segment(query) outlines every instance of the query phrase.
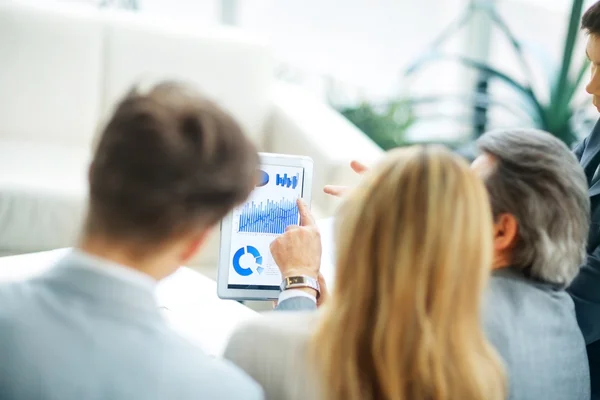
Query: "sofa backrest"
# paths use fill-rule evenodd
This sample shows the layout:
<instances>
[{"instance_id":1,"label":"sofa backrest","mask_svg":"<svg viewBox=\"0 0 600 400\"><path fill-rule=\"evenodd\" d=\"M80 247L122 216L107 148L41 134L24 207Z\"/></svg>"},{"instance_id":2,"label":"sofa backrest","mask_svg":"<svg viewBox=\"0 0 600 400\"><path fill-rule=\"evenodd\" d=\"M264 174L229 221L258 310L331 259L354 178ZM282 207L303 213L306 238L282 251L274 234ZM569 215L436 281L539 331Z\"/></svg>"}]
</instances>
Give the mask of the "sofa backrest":
<instances>
[{"instance_id":1,"label":"sofa backrest","mask_svg":"<svg viewBox=\"0 0 600 400\"><path fill-rule=\"evenodd\" d=\"M151 17L139 12L107 10L54 3L43 5L0 0L0 89L0 139L6 137L58 141L88 145L119 99L135 84L148 85L164 79L178 80L191 83L231 113L258 145L262 145L264 138L263 126L269 111L273 66L270 47L263 41L237 29L194 26Z\"/></svg>"},{"instance_id":2,"label":"sofa backrest","mask_svg":"<svg viewBox=\"0 0 600 400\"><path fill-rule=\"evenodd\" d=\"M144 85L164 79L174 79L189 82L213 99L233 115L249 135L259 143L263 141L263 125L269 110L273 72L270 50L266 44L238 30L212 27L207 30L147 17L140 17L140 13L118 12L106 12L105 18L106 23L103 108L101 112L105 115L111 110L115 103L133 84L138 82Z\"/></svg>"},{"instance_id":3,"label":"sofa backrest","mask_svg":"<svg viewBox=\"0 0 600 400\"><path fill-rule=\"evenodd\" d=\"M87 139L94 130L102 103L101 88L103 69L103 25L96 12L88 8L54 8L49 4L42 5L0 0L0 139L11 138L37 141L42 139L53 140L81 141Z\"/></svg>"}]
</instances>

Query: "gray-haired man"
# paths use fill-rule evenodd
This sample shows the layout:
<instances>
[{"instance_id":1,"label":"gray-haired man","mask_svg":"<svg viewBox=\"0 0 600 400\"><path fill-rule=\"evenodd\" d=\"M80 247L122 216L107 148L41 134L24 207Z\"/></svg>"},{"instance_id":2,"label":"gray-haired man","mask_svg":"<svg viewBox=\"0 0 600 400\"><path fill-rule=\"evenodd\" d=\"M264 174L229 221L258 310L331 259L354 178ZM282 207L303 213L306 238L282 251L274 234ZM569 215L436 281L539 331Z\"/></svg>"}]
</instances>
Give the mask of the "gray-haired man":
<instances>
[{"instance_id":1,"label":"gray-haired man","mask_svg":"<svg viewBox=\"0 0 600 400\"><path fill-rule=\"evenodd\" d=\"M561 141L547 133L534 130L507 130L486 133L476 142L482 154L473 162L472 168L482 176L488 189L494 218L494 248L493 275L487 296L484 316L486 332L506 363L510 399L581 400L590 398L589 370L583 336L577 324L573 302L565 290L577 274L584 258L588 232L590 208L585 175L576 158Z\"/></svg>"},{"instance_id":2,"label":"gray-haired man","mask_svg":"<svg viewBox=\"0 0 600 400\"><path fill-rule=\"evenodd\" d=\"M504 130L485 134L477 141L481 154L474 162L472 167L485 181L490 197L494 218L494 257L492 278L486 297L484 316L486 332L505 362L510 399L587 400L590 396L589 371L584 340L576 320L573 301L564 289L578 272L580 263L584 260L590 209L585 175L576 158L562 142L547 133L534 130ZM276 260L284 275L289 264L294 267L297 274L308 275L318 270L310 244L313 239L305 231L293 230L286 233L274 246L284 243L292 243L303 248L302 257L304 262L295 261L292 265L286 259L288 252L272 249L280 258ZM316 308L315 302L307 302L305 297L290 296L279 304L280 309L294 310ZM346 188L328 187L325 192L337 195ZM357 172L365 168L353 162L353 169ZM305 265L305 270L298 270L299 265Z\"/></svg>"}]
</instances>

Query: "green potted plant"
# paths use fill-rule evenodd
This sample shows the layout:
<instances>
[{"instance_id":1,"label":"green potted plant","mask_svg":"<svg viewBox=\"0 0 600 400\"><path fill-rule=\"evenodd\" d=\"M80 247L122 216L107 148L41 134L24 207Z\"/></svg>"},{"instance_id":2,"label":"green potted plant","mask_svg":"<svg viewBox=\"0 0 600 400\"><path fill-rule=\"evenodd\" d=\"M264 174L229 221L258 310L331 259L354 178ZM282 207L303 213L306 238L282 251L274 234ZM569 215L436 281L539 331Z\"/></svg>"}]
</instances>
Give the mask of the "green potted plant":
<instances>
[{"instance_id":1,"label":"green potted plant","mask_svg":"<svg viewBox=\"0 0 600 400\"><path fill-rule=\"evenodd\" d=\"M583 5L583 0L574 0L571 7L566 34L563 45L563 52L559 65L551 65L547 59L542 61L548 74L546 81L551 95L546 101L533 89L530 65L525 56L525 46L512 33L497 11L492 1L477 1L473 0L459 19L442 32L425 53L409 66L405 73L405 77L410 77L433 63L444 61L454 62L478 73L480 78L471 94L451 96L451 100L471 106L474 112L473 129L466 141L474 139L488 128L486 116L491 107L500 107L517 117L527 116L527 124L549 132L570 145L578 140L579 132L589 130L591 121L586 118L581 106L574 103L574 97L588 67L588 62L583 56L577 57L574 53ZM476 10L485 12L509 41L517 57L521 69L526 78L524 83L502 71L495 66L467 56L446 53L442 48L443 43L458 30L465 26ZM492 80L500 81L514 93L519 102L515 104L513 99L506 101L491 94L487 89L487 83ZM411 106L427 104L433 106L442 101L448 101L448 96L431 96L420 98L411 98Z\"/></svg>"},{"instance_id":2,"label":"green potted plant","mask_svg":"<svg viewBox=\"0 0 600 400\"><path fill-rule=\"evenodd\" d=\"M411 126L414 121L414 117L406 100L394 100L380 105L363 101L351 106L337 106L338 111L376 143L380 147L385 150L409 144L406 137L406 131Z\"/></svg>"}]
</instances>

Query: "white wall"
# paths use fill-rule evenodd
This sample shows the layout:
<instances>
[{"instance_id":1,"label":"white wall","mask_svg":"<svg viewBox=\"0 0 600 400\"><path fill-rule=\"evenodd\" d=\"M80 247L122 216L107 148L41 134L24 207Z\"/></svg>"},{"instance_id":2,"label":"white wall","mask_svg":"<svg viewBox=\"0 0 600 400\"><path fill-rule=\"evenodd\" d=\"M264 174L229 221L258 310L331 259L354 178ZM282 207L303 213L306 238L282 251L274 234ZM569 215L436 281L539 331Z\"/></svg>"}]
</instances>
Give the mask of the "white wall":
<instances>
[{"instance_id":1,"label":"white wall","mask_svg":"<svg viewBox=\"0 0 600 400\"><path fill-rule=\"evenodd\" d=\"M220 23L220 0L138 0L139 5L142 12L149 13L154 15L202 24L212 25Z\"/></svg>"},{"instance_id":2,"label":"white wall","mask_svg":"<svg viewBox=\"0 0 600 400\"><path fill-rule=\"evenodd\" d=\"M231 0L237 7L237 24L244 29L266 36L271 42L276 56L285 67L285 75L294 79L322 95L328 94L332 81L345 88L340 92L349 96L348 100L357 98L380 99L395 95L408 86L413 94L465 93L472 90L471 76L455 65L440 64L430 68L409 82L402 81L401 75L408 63L424 51L429 43L461 12L468 0L323 0ZM557 63L561 60L563 38L571 5L571 0L496 0L502 16L519 39L525 40ZM139 0L142 12L208 25L220 23L222 0ZM489 56L493 62L511 75L518 75L519 69L509 46L494 34ZM475 33L472 29L456 37L448 47L454 51L464 51L468 42L472 47ZM547 84L543 75L544 64L534 63L534 84L541 95L547 95ZM460 127L444 122L428 129L435 134L448 131L444 136L451 136ZM65 1L94 3L94 0L61 0ZM578 95L585 101L585 93L582 87ZM582 54L584 41L582 39L578 52ZM497 84L493 90L503 93ZM586 7L595 1L587 0ZM471 42L466 36L470 32Z\"/></svg>"},{"instance_id":3,"label":"white wall","mask_svg":"<svg viewBox=\"0 0 600 400\"><path fill-rule=\"evenodd\" d=\"M366 96L385 96L395 93L401 83L399 74L409 61L422 52L443 26L456 16L464 0L426 0L414 1L380 0L373 1L361 0L288 0L282 1L266 0L261 2L260 12L257 12L254 1L241 2L240 25L247 29L264 34L270 38L280 60L310 75L329 75L340 81L364 89ZM432 86L445 86L450 82L442 73L427 82Z\"/></svg>"},{"instance_id":4,"label":"white wall","mask_svg":"<svg viewBox=\"0 0 600 400\"><path fill-rule=\"evenodd\" d=\"M420 54L437 34L459 14L468 0L429 0L409 1L387 0L287 0L237 0L237 21L242 28L265 35L270 39L277 57L296 71L302 72L308 82L315 81L317 76L329 75L340 81L363 89L367 96L383 96L395 93L401 83L400 74L410 61ZM548 52L555 60L562 51L562 38L571 1L566 0L496 0L502 15L519 38L524 38ZM138 0L142 12L204 24L219 24L221 15L221 0ZM443 90L457 85L451 81L461 77L441 67L436 73L427 74L423 87L432 90ZM512 73L517 70L506 45L494 39L491 51L492 59ZM463 49L466 38L462 34L449 46L456 50ZM98 2L93 0L62 0L76 2ZM595 0L587 0L588 6Z\"/></svg>"},{"instance_id":5,"label":"white wall","mask_svg":"<svg viewBox=\"0 0 600 400\"><path fill-rule=\"evenodd\" d=\"M289 74L318 92L326 93L327 81L322 79L323 74L358 89L354 92L367 98L380 99L397 93L408 84L412 94L468 93L472 90L472 76L454 64L441 64L430 68L410 82L402 82L401 73L451 21L455 19L466 4L467 0L431 0L409 1L385 0L348 0L342 3L337 0L240 1L239 23L243 28L264 34L269 37L280 60L294 69ZM497 0L499 11L518 39L525 41L559 65L571 1L565 0ZM512 76L523 77L507 42L503 42L496 33L492 33L490 60ZM444 120L421 126L416 134L423 139L437 137L452 138L472 122L466 114L463 122ZM549 94L544 64L532 62L533 84L544 99ZM450 51L472 51L465 44L474 45L473 35L481 34L471 29L456 37L449 47ZM451 113L457 108L451 103L431 111L437 113ZM583 60L584 39L579 44L576 60ZM579 98L585 100L586 93L580 87ZM595 1L587 0L586 8ZM495 84L493 90L502 93ZM465 36L470 33L471 41Z\"/></svg>"}]
</instances>

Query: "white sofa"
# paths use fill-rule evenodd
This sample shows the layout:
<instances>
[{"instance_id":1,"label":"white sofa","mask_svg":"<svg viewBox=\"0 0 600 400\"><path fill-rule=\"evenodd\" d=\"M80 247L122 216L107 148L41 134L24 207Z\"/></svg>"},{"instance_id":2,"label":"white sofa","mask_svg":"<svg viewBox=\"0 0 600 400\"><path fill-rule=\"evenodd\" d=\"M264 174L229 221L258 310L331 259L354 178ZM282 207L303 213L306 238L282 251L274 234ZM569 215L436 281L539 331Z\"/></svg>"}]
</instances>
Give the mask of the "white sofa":
<instances>
[{"instance_id":1,"label":"white sofa","mask_svg":"<svg viewBox=\"0 0 600 400\"><path fill-rule=\"evenodd\" d=\"M335 207L335 200L323 195L320 189L325 183L350 183L354 178L348 169L348 160L358 158L369 162L380 156L379 148L332 109L298 88L274 79L272 54L268 44L244 32L229 28L204 28L148 17L142 13L118 12L51 2L45 4L0 0L0 253L11 254L38 251L74 245L85 206L87 169L93 139L117 100L135 83L146 83L164 79L184 80L194 84L233 114L262 151L308 155L314 159L315 170L313 206L320 216L329 215ZM199 263L216 262L218 239L215 234Z\"/></svg>"}]
</instances>

